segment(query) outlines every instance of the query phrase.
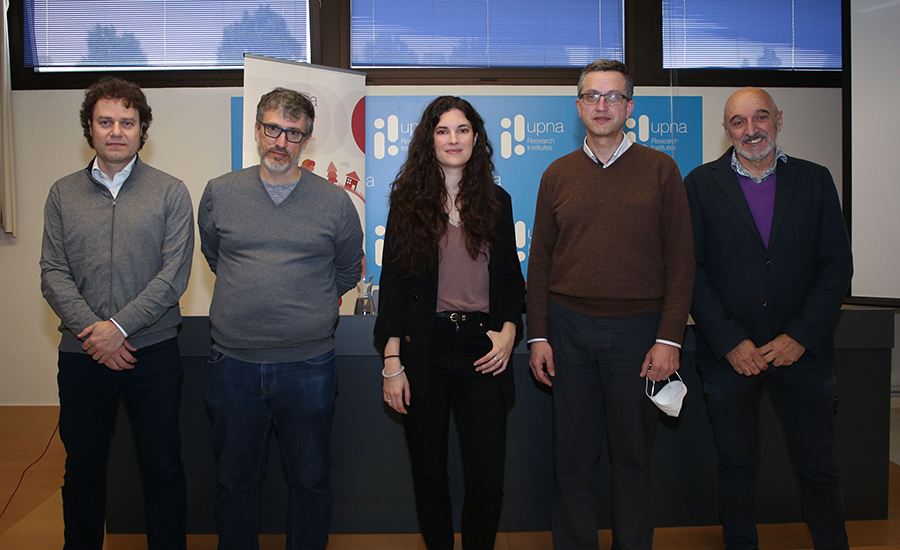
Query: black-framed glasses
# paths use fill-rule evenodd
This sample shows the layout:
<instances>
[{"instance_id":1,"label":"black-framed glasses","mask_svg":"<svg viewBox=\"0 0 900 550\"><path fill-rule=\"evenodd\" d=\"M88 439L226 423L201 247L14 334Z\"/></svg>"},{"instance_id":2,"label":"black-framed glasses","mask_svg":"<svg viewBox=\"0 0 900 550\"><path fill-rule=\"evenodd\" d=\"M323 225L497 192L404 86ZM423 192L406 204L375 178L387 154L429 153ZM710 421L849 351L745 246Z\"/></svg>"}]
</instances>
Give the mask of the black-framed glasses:
<instances>
[{"instance_id":1,"label":"black-framed glasses","mask_svg":"<svg viewBox=\"0 0 900 550\"><path fill-rule=\"evenodd\" d=\"M593 105L598 104L601 98L605 98L606 104L610 106L619 106L625 101L631 100L625 94L618 92L611 92L606 94L596 93L583 93L578 96L582 102L588 105Z\"/></svg>"},{"instance_id":2,"label":"black-framed glasses","mask_svg":"<svg viewBox=\"0 0 900 550\"><path fill-rule=\"evenodd\" d=\"M308 132L304 132L296 129L286 129L276 125L265 123L258 119L257 122L264 128L264 132L266 136L273 139L277 139L284 132L288 142L295 143L300 143L308 134Z\"/></svg>"}]
</instances>

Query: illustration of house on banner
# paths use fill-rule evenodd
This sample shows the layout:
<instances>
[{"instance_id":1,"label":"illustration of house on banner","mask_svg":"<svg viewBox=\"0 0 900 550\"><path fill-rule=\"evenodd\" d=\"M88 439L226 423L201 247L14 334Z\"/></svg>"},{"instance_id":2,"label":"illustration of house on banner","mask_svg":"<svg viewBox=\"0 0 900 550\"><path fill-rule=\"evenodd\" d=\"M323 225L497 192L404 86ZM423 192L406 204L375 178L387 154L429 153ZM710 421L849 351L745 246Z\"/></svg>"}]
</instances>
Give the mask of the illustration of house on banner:
<instances>
[{"instance_id":1,"label":"illustration of house on banner","mask_svg":"<svg viewBox=\"0 0 900 550\"><path fill-rule=\"evenodd\" d=\"M344 189L360 198L365 203L365 197L358 187L360 181L360 177L357 172L353 171L345 175L345 181L341 184L338 180L338 170L332 161L330 162L327 170L326 179L335 185Z\"/></svg>"},{"instance_id":2,"label":"illustration of house on banner","mask_svg":"<svg viewBox=\"0 0 900 550\"><path fill-rule=\"evenodd\" d=\"M359 180L359 175L354 171L346 175L346 178L344 184L344 188L351 192L356 193Z\"/></svg>"}]
</instances>

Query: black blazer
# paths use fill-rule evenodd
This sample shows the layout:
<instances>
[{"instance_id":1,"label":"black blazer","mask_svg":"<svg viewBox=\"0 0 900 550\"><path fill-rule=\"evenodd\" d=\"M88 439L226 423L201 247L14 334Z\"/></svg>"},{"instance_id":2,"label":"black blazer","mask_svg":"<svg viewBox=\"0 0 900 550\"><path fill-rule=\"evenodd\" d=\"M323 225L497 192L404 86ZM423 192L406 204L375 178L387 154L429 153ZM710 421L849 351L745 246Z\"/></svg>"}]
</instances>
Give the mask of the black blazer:
<instances>
[{"instance_id":1,"label":"black blazer","mask_svg":"<svg viewBox=\"0 0 900 550\"><path fill-rule=\"evenodd\" d=\"M418 276L408 277L396 265L392 248L393 224L389 215L384 241L379 292L379 305L374 332L376 342L382 349L390 337L399 337L401 344L400 348L401 362L405 366L412 396L421 395L418 390L426 387L433 325L437 304L438 276L437 265ZM525 285L516 246L510 194L498 186L494 186L501 205L501 217L496 226L500 241L491 247L489 265L489 295L490 299L489 330L500 331L507 320L516 323L516 342L521 338ZM498 376L507 403L511 405L514 391L511 361L506 370Z\"/></svg>"},{"instance_id":2,"label":"black blazer","mask_svg":"<svg viewBox=\"0 0 900 550\"><path fill-rule=\"evenodd\" d=\"M736 175L730 165L731 148L723 156L692 171L685 180L692 218L696 260L696 278L691 312L703 341L698 343L698 361L702 355L701 344L705 343L718 362L745 338L759 347L784 332L808 349L801 361L833 348L832 325L848 289L852 274L852 258L849 240L833 179L825 167L806 161L789 157L787 162L776 161L777 186L769 248L764 245Z\"/></svg>"}]
</instances>

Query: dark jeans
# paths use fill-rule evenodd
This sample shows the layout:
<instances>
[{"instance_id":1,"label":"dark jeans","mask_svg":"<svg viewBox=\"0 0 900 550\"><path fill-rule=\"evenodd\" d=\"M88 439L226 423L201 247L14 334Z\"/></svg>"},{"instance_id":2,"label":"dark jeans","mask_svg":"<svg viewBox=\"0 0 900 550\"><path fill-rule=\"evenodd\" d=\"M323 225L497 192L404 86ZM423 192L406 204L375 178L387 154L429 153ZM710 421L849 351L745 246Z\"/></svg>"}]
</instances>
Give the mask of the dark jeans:
<instances>
[{"instance_id":1,"label":"dark jeans","mask_svg":"<svg viewBox=\"0 0 900 550\"><path fill-rule=\"evenodd\" d=\"M289 495L286 548L290 550L324 550L327 544L332 510L332 497L330 481L330 436L336 389L334 351L305 361L271 364L254 364L231 358L213 348L210 352L207 373L206 401L212 417L214 449L218 462L215 510L219 539L218 550L239 550L258 549L260 490L267 463L268 444L273 426L279 439L283 469L288 481Z\"/></svg>"},{"instance_id":2,"label":"dark jeans","mask_svg":"<svg viewBox=\"0 0 900 550\"><path fill-rule=\"evenodd\" d=\"M85 354L59 352L58 379L60 406L60 436L67 453L66 468L62 490L66 550L100 550L103 544L106 507L106 477L110 441L120 394L124 400L132 427L143 484L148 549L184 549L186 545L186 489L180 450L180 436L178 424L182 371L177 343L174 338L133 352L137 361L133 370L112 371Z\"/></svg>"},{"instance_id":3,"label":"dark jeans","mask_svg":"<svg viewBox=\"0 0 900 550\"><path fill-rule=\"evenodd\" d=\"M701 349L702 343L698 341L698 357L719 453L719 504L725 544L729 550L754 550L758 544L756 524L757 480L760 446L759 414L761 394L767 384L784 419L791 453L799 471L805 516L816 550L847 550L849 546L844 524L844 509L840 483L840 474L835 458L834 410L836 382L833 351L822 352L818 358L804 357L793 365L786 367L772 367L757 376L747 377L736 373L726 361L716 362Z\"/></svg>"},{"instance_id":4,"label":"dark jeans","mask_svg":"<svg viewBox=\"0 0 900 550\"><path fill-rule=\"evenodd\" d=\"M506 424L507 408L497 377L476 372L473 363L491 350L492 345L485 328L475 321L460 323L459 328L449 319L435 318L431 357L428 367L428 388L411 388L412 397L404 425L411 460L417 513L422 534L428 550L452 550L454 545L452 516L447 468L449 423L452 411L459 435L465 490L461 526L462 545L465 550L493 550L502 504L506 441Z\"/></svg>"},{"instance_id":5,"label":"dark jeans","mask_svg":"<svg viewBox=\"0 0 900 550\"><path fill-rule=\"evenodd\" d=\"M658 312L623 318L595 318L572 312L551 301L548 314L548 338L553 350L556 373L552 387L553 405L555 489L552 506L552 527L555 550L598 549L599 480L598 465L601 456L602 438L605 432L611 469L613 549L648 549L652 548L653 530L649 492L651 473L651 453L658 421L658 411L644 393L644 379L638 376L646 354L655 343L660 317Z\"/></svg>"}]
</instances>

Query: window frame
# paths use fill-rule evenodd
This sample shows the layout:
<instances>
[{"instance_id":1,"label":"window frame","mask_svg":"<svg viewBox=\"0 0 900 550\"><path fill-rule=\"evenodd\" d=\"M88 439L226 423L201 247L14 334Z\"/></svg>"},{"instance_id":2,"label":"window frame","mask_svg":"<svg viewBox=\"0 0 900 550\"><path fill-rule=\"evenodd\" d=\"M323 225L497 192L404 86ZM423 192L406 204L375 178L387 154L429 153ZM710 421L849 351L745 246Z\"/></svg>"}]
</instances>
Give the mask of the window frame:
<instances>
[{"instance_id":1,"label":"window frame","mask_svg":"<svg viewBox=\"0 0 900 550\"><path fill-rule=\"evenodd\" d=\"M652 46L638 53L639 57L634 64L642 69L640 73L635 75L636 85L657 86L741 87L751 84L758 87L795 87L838 88L842 86L842 70L806 70L748 69L663 69L662 0L634 0L628 3L634 10L630 15L626 8L626 60L628 50L634 51L635 42L628 43L628 35ZM848 20L842 15L842 28L846 29ZM628 25L630 20L636 27L630 34ZM846 52L843 56L843 64L847 63ZM848 0L841 0L843 9ZM848 39L844 32L844 43ZM642 13L642 17L637 16L638 11Z\"/></svg>"},{"instance_id":2,"label":"window frame","mask_svg":"<svg viewBox=\"0 0 900 550\"><path fill-rule=\"evenodd\" d=\"M827 69L805 68L796 69L790 68L782 69L776 68L754 69L744 69L736 67L723 67L719 68L707 68L689 69L683 68L663 69L666 71L672 70L679 71L691 70L708 71L720 71L724 70L729 71L754 71L758 73L764 73L774 71L779 71L788 73L795 72L799 73L806 72L813 72L822 73L835 72L840 73L842 69ZM662 0L660 2L659 19L660 33L659 31L660 43L659 47L660 57L659 67L663 67L662 22ZM843 10L843 0L842 0L841 9L841 25L843 29L845 21ZM842 51L842 64L844 56ZM842 35L842 45L844 38Z\"/></svg>"},{"instance_id":3,"label":"window frame","mask_svg":"<svg viewBox=\"0 0 900 550\"><path fill-rule=\"evenodd\" d=\"M13 90L72 89L85 89L104 75L111 74L132 81L143 87L154 88L183 87L239 87L243 85L243 69L204 69L188 70L166 69L159 70L83 71L69 72L59 71L37 72L24 65L24 0L10 0L8 15L10 60L11 70L11 86ZM318 63L317 59L321 56L321 25L319 2L306 0L309 17L310 39L310 56L313 63Z\"/></svg>"},{"instance_id":4,"label":"window frame","mask_svg":"<svg viewBox=\"0 0 900 550\"><path fill-rule=\"evenodd\" d=\"M843 71L793 70L711 69L663 69L662 36L662 0L626 0L625 5L625 60L638 86L710 86L721 87L753 85L764 87L809 87L840 88L849 63L847 51L849 11L849 0L842 0L844 47ZM580 74L580 68L432 68L420 69L398 68L362 69L367 75L367 85L573 85ZM310 51L312 63L350 70L350 0L308 1L310 20ZM24 30L24 0L11 0L9 9L12 86L14 90L65 89L84 89L107 72L101 71L71 72L37 72L25 67L22 34ZM243 70L210 69L196 70L118 71L114 73L145 87L239 87L243 85Z\"/></svg>"}]
</instances>

